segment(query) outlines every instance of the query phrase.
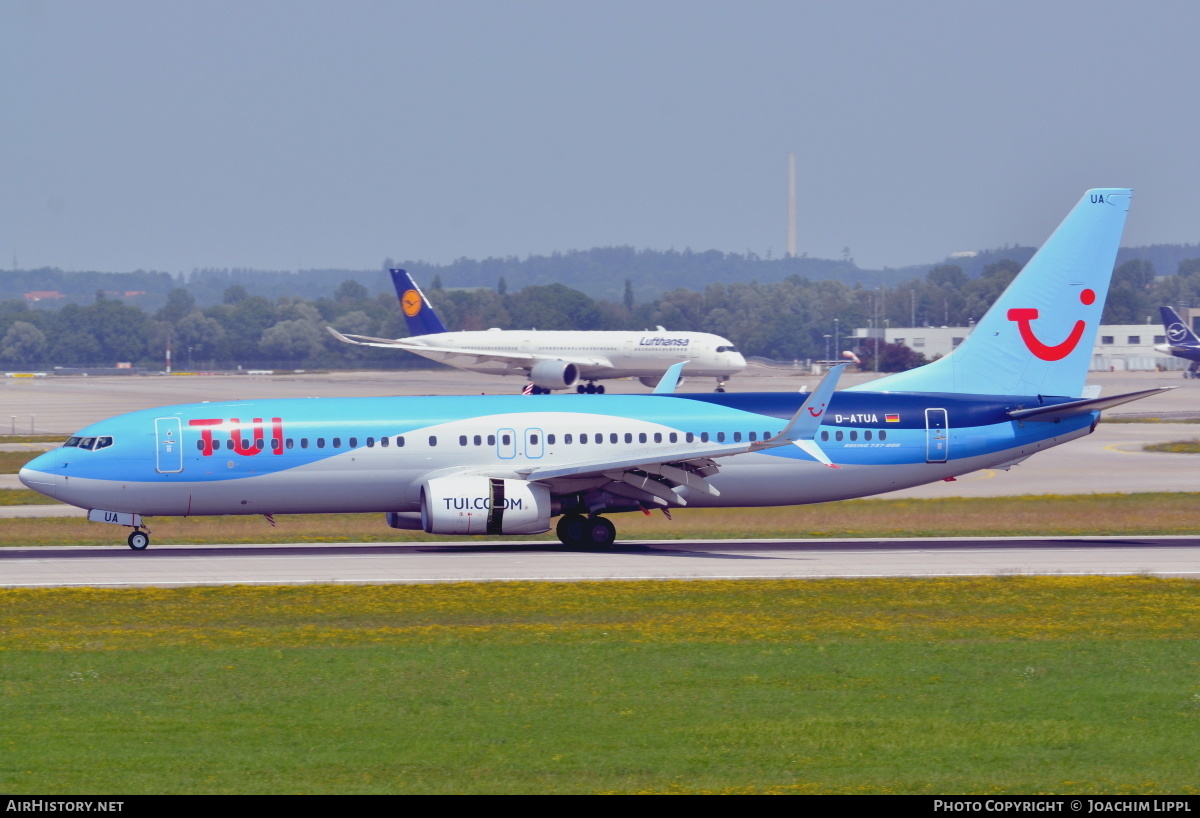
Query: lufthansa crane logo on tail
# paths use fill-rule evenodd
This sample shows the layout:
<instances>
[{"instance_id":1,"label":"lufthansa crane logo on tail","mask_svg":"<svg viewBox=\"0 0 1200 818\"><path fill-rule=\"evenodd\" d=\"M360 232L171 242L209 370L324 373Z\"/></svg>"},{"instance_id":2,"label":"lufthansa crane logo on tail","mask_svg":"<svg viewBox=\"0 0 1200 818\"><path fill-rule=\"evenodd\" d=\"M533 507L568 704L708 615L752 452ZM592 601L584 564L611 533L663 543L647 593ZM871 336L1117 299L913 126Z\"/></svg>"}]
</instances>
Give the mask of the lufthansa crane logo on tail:
<instances>
[{"instance_id":1,"label":"lufthansa crane logo on tail","mask_svg":"<svg viewBox=\"0 0 1200 818\"><path fill-rule=\"evenodd\" d=\"M401 299L402 309L406 316L411 317L415 316L420 312L422 305L422 298L419 292L414 289L409 289L403 295Z\"/></svg>"},{"instance_id":2,"label":"lufthansa crane logo on tail","mask_svg":"<svg viewBox=\"0 0 1200 818\"><path fill-rule=\"evenodd\" d=\"M1029 350L1039 359L1050 362L1061 360L1073 352L1081 339L1087 323L1081 319L1077 321L1066 339L1058 344L1050 345L1043 342L1037 337L1030 323L1040 316L1037 308L1012 308L1007 315L1008 320L1017 323L1021 337ZM1095 302L1096 296L1093 290L1084 288L1079 297L1082 304L1089 306Z\"/></svg>"},{"instance_id":3,"label":"lufthansa crane logo on tail","mask_svg":"<svg viewBox=\"0 0 1200 818\"><path fill-rule=\"evenodd\" d=\"M1175 322L1167 328L1166 333L1169 340L1173 342L1179 342L1187 339L1187 329L1179 322Z\"/></svg>"}]
</instances>

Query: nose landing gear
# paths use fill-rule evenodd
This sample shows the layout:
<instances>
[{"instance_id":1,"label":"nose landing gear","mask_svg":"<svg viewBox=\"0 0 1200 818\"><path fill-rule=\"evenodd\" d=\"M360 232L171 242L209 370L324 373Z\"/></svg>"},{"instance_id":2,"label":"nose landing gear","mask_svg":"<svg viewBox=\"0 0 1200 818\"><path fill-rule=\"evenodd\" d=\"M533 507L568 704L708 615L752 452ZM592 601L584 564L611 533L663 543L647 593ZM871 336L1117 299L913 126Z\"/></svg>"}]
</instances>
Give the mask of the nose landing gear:
<instances>
[{"instance_id":1,"label":"nose landing gear","mask_svg":"<svg viewBox=\"0 0 1200 818\"><path fill-rule=\"evenodd\" d=\"M139 529L135 529L128 537L127 542L130 548L134 550L145 550L150 543L149 532Z\"/></svg>"}]
</instances>

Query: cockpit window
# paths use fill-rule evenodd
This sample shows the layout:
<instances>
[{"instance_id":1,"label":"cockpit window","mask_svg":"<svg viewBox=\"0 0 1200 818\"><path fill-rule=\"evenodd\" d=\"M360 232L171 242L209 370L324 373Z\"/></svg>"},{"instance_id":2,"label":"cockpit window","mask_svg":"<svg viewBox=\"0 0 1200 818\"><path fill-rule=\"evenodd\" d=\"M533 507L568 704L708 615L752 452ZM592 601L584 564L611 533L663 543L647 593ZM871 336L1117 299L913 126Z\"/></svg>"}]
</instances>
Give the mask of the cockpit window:
<instances>
[{"instance_id":1,"label":"cockpit window","mask_svg":"<svg viewBox=\"0 0 1200 818\"><path fill-rule=\"evenodd\" d=\"M716 352L735 352L737 351L735 347L731 345L721 345L716 348Z\"/></svg>"},{"instance_id":2,"label":"cockpit window","mask_svg":"<svg viewBox=\"0 0 1200 818\"><path fill-rule=\"evenodd\" d=\"M89 450L99 450L113 445L113 439L111 436L89 437L73 436L64 443L64 447L74 447Z\"/></svg>"}]
</instances>

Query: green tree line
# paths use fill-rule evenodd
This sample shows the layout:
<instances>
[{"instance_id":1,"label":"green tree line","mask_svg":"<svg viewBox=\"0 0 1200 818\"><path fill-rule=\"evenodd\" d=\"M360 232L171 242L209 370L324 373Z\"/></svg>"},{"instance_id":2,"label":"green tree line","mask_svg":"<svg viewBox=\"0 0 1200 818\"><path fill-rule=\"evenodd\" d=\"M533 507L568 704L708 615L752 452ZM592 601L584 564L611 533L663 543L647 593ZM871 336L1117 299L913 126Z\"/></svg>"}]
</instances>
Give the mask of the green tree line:
<instances>
[{"instance_id":1,"label":"green tree line","mask_svg":"<svg viewBox=\"0 0 1200 818\"><path fill-rule=\"evenodd\" d=\"M977 321L1021 268L1016 261L1001 259L986 265L975 279L954 263L934 266L923 275L886 288L792 275L778 282L712 283L700 289L676 288L648 301L637 300L637 281L631 276L616 286L617 299L597 299L561 283L532 284L513 290L502 275L489 287L448 287L440 274L432 278L427 293L449 329L639 330L656 328L712 332L730 339L747 355L786 360L823 359L834 335L844 350L855 327L968 326ZM154 370L163 366L165 348L170 344L176 368L344 368L421 366L425 361L407 352L349 346L333 338L325 328L388 339L408 335L394 293L375 294L357 280L347 279L327 298L251 295L241 283L225 287L219 303L204 308L187 288L171 288L162 306L152 312L98 290L90 304L68 303L57 310L15 299L0 301L0 364L7 367L110 366L123 361ZM1158 277L1151 262L1133 258L1117 266L1103 316L1103 323L1157 323L1157 306L1200 303L1200 258L1184 259L1174 274Z\"/></svg>"}]
</instances>

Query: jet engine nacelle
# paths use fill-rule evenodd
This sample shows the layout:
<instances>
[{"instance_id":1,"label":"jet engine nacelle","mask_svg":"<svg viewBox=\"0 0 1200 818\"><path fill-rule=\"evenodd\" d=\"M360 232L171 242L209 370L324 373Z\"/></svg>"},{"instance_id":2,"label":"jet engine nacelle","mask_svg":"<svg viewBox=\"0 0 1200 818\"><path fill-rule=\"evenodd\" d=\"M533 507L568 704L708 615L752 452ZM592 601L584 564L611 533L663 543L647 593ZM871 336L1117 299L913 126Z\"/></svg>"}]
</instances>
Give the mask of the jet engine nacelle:
<instances>
[{"instance_id":1,"label":"jet engine nacelle","mask_svg":"<svg viewBox=\"0 0 1200 818\"><path fill-rule=\"evenodd\" d=\"M406 530L424 530L422 515L418 512L386 512L386 518L387 524L392 528Z\"/></svg>"},{"instance_id":2,"label":"jet engine nacelle","mask_svg":"<svg viewBox=\"0 0 1200 818\"><path fill-rule=\"evenodd\" d=\"M661 380L661 376L652 377L647 376L643 377L639 377L639 381L645 386L652 389L658 386L658 385ZM685 382L685 378L680 377L677 382L676 386L682 386Z\"/></svg>"},{"instance_id":3,"label":"jet engine nacelle","mask_svg":"<svg viewBox=\"0 0 1200 818\"><path fill-rule=\"evenodd\" d=\"M423 528L427 533L480 535L499 534L538 534L549 530L552 505L549 488L543 484L510 479L465 476L430 479L421 488L421 517Z\"/></svg>"},{"instance_id":4,"label":"jet engine nacelle","mask_svg":"<svg viewBox=\"0 0 1200 818\"><path fill-rule=\"evenodd\" d=\"M578 367L572 363L554 360L547 360L536 363L530 371L530 381L535 385L544 389L561 389L574 387L579 379Z\"/></svg>"}]
</instances>

